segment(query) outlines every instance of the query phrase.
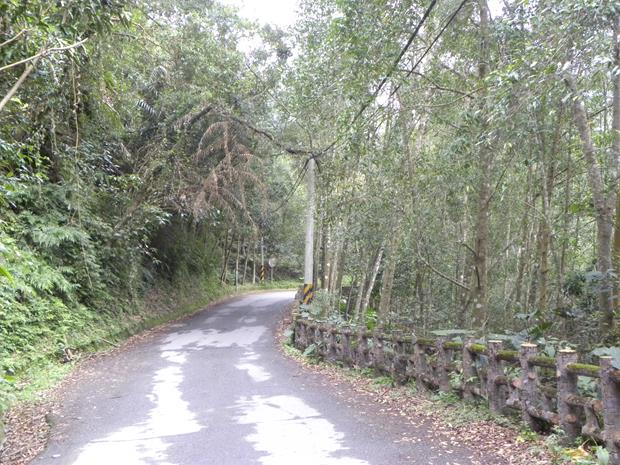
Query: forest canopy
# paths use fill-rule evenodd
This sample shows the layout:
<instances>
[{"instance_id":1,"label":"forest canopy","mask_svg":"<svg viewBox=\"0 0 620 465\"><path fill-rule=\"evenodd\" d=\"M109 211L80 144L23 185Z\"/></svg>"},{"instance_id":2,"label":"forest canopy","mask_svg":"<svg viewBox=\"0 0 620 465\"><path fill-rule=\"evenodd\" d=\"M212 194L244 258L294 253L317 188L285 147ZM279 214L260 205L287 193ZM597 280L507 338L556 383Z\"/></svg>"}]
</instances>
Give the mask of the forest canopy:
<instances>
[{"instance_id":1,"label":"forest canopy","mask_svg":"<svg viewBox=\"0 0 620 465\"><path fill-rule=\"evenodd\" d=\"M152 298L185 289L190 295L209 286L253 282L265 255L274 258L276 277L301 280L305 205L304 179L310 158L318 164L313 278L320 291L307 310L335 322L426 331L453 328L501 333L517 341L542 339L587 349L618 344L617 321L620 251L620 7L615 1L505 0L501 13L491 11L488 0L390 1L321 0L300 2L298 22L287 30L243 19L234 8L215 1L62 0L57 2L0 0L0 368L10 375L38 359L105 335L111 325L154 310Z\"/></svg>"}]
</instances>

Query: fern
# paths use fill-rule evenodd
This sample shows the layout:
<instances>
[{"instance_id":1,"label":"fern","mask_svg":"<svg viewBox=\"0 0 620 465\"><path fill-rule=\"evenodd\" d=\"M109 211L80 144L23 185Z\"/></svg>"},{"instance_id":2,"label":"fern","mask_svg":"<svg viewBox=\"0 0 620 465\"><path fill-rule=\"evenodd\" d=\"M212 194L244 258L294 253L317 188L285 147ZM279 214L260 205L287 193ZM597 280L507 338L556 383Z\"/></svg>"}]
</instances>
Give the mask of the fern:
<instances>
[{"instance_id":1,"label":"fern","mask_svg":"<svg viewBox=\"0 0 620 465\"><path fill-rule=\"evenodd\" d=\"M68 243L71 244L78 244L83 243L89 240L89 235L81 229L74 227L68 226L43 225L35 229L31 233L31 238L34 243L42 247L47 248L57 247Z\"/></svg>"}]
</instances>

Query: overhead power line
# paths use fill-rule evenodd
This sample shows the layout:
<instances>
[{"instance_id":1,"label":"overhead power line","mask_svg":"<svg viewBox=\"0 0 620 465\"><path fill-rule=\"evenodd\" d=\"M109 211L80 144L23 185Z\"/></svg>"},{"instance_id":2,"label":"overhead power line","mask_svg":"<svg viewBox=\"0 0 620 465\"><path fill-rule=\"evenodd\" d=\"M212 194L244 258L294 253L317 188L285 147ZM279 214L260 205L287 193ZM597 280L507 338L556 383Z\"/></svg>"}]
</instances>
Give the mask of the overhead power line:
<instances>
[{"instance_id":1,"label":"overhead power line","mask_svg":"<svg viewBox=\"0 0 620 465\"><path fill-rule=\"evenodd\" d=\"M435 37L431 43L420 57L414 64L412 68L407 72L406 78L410 77L418 66L430 51L449 26L454 20L458 14L464 6L469 0L463 0L456 9L451 15L448 20L444 25L439 32ZM401 83L396 86L396 87L390 94L389 98L393 97L403 84Z\"/></svg>"},{"instance_id":2,"label":"overhead power line","mask_svg":"<svg viewBox=\"0 0 620 465\"><path fill-rule=\"evenodd\" d=\"M364 103L351 121L350 125L354 125L371 103L375 101L380 91L397 68L400 61L417 36L421 27L430 14L437 1L432 1L412 34L388 73L382 80L377 88L370 98ZM414 64L412 68L407 72L406 78L410 77L453 21L464 6L470 0L463 0L453 12L418 60ZM340 136L313 157L316 158L322 156L335 146L342 140L343 136ZM402 85L402 81L391 92L388 99L392 98Z\"/></svg>"},{"instance_id":3,"label":"overhead power line","mask_svg":"<svg viewBox=\"0 0 620 465\"><path fill-rule=\"evenodd\" d=\"M413 43L413 42L418 35L421 28L428 18L438 0L432 0L414 30L409 37L408 41L402 49L392 65L373 93L367 101L363 103L349 124L352 125L359 119L367 108L375 101L383 87L391 76L396 71L401 60ZM342 138L342 136L336 139L326 147L316 154L314 158L320 157L336 145Z\"/></svg>"},{"instance_id":4,"label":"overhead power line","mask_svg":"<svg viewBox=\"0 0 620 465\"><path fill-rule=\"evenodd\" d=\"M375 101L381 90L388 80L397 69L400 62L418 35L421 28L435 6L438 0L433 0L427 9L388 72L379 84L369 99L363 104L355 115L350 124L354 124L361 116L371 103ZM409 78L452 23L465 5L470 0L463 0L453 12L429 45L407 73L405 78ZM278 207L273 211L275 212L281 209L288 201L300 184L306 171L309 158L318 158L326 153L341 141L342 136L337 138L326 147L317 153L309 154L308 158L300 170L295 183ZM401 87L403 83L401 82L393 89L388 98L392 98Z\"/></svg>"},{"instance_id":5,"label":"overhead power line","mask_svg":"<svg viewBox=\"0 0 620 465\"><path fill-rule=\"evenodd\" d=\"M354 124L366 109L377 97L383 87L391 76L398 68L399 63L411 46L416 37L417 37L422 26L429 16L436 4L438 0L432 0L423 15L418 24L410 36L406 44L401 51L389 70L379 84L371 96L362 106L356 114L350 124Z\"/></svg>"}]
</instances>

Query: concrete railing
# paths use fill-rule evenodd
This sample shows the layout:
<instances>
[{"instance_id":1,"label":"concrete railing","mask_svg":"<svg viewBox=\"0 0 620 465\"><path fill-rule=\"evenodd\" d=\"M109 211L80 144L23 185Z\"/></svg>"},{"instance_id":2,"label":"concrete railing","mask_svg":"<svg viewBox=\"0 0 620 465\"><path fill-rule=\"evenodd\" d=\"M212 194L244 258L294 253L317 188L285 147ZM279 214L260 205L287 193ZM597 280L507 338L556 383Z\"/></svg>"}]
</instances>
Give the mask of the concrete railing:
<instances>
[{"instance_id":1,"label":"concrete railing","mask_svg":"<svg viewBox=\"0 0 620 465\"><path fill-rule=\"evenodd\" d=\"M579 363L579 356L574 350L559 350L554 358L540 355L535 344L523 343L518 351L505 349L501 340L493 340L481 345L470 338L462 342L445 337L419 338L399 331L385 332L370 332L364 327L330 325L326 322L304 318L294 313L294 345L302 351L313 345L318 356L329 361L339 361L347 365L374 369L381 374L390 374L397 382L404 383L413 378L420 385L446 392L455 391L467 400L480 399L487 403L491 410L497 413L519 411L524 422L537 432L553 424L564 429L566 442L572 442L580 435L605 443L614 465L620 465L620 370L613 369L611 357L601 357L598 365ZM595 379L597 397L580 396L578 388L579 376Z\"/></svg>"}]
</instances>

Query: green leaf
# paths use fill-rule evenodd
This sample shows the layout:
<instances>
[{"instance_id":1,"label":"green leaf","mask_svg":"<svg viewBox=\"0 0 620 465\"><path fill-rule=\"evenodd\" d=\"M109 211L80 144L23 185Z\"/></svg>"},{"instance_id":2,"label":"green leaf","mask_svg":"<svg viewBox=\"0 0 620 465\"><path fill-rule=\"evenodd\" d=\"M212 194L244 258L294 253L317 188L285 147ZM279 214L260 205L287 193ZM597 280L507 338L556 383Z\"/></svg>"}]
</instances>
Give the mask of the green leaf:
<instances>
[{"instance_id":1,"label":"green leaf","mask_svg":"<svg viewBox=\"0 0 620 465\"><path fill-rule=\"evenodd\" d=\"M311 344L304 350L303 355L304 356L308 357L313 355L316 351L317 347L315 343Z\"/></svg>"},{"instance_id":2,"label":"green leaf","mask_svg":"<svg viewBox=\"0 0 620 465\"><path fill-rule=\"evenodd\" d=\"M607 356L612 357L612 366L617 369L620 369L620 347L602 347L596 349L591 352L591 354L599 357L603 356Z\"/></svg>"},{"instance_id":3,"label":"green leaf","mask_svg":"<svg viewBox=\"0 0 620 465\"><path fill-rule=\"evenodd\" d=\"M2 276L9 280L11 282L13 282L13 278L11 274L9 273L7 269L0 265L0 276Z\"/></svg>"},{"instance_id":4,"label":"green leaf","mask_svg":"<svg viewBox=\"0 0 620 465\"><path fill-rule=\"evenodd\" d=\"M601 447L597 447L596 450L597 464L600 465L608 465L610 462L610 455L606 448Z\"/></svg>"}]
</instances>

